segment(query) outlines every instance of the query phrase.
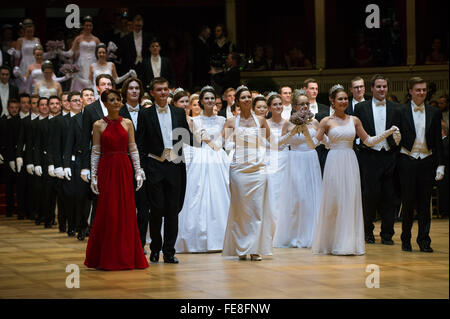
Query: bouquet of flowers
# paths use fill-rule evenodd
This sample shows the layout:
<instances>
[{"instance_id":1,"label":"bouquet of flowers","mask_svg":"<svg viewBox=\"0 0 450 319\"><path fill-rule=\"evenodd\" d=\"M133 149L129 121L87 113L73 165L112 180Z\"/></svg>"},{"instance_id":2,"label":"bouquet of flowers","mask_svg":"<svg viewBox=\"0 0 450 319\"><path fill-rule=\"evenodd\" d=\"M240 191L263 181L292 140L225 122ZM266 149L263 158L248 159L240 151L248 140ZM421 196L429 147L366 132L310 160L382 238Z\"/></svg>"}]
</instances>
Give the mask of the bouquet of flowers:
<instances>
[{"instance_id":1,"label":"bouquet of flowers","mask_svg":"<svg viewBox=\"0 0 450 319\"><path fill-rule=\"evenodd\" d=\"M296 125L300 125L307 124L313 120L314 114L308 109L302 109L292 114L289 120L292 123Z\"/></svg>"},{"instance_id":2,"label":"bouquet of flowers","mask_svg":"<svg viewBox=\"0 0 450 319\"><path fill-rule=\"evenodd\" d=\"M79 66L75 64L71 64L65 63L67 64L63 64L59 70L61 73L66 74L71 74L79 72L80 70Z\"/></svg>"},{"instance_id":3,"label":"bouquet of flowers","mask_svg":"<svg viewBox=\"0 0 450 319\"><path fill-rule=\"evenodd\" d=\"M65 46L63 41L55 40L57 41L50 40L48 41L47 41L45 45L46 47L46 51L56 51L59 49L64 50L64 48Z\"/></svg>"}]
</instances>

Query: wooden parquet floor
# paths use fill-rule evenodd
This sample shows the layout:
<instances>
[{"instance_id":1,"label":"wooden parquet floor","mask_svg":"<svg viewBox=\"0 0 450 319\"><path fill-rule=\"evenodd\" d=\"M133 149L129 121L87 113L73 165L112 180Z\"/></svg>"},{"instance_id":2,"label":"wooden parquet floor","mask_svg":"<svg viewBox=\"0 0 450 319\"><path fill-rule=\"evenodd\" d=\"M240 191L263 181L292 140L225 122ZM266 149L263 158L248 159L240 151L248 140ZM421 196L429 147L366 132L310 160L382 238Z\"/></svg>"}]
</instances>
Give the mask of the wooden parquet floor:
<instances>
[{"instance_id":1,"label":"wooden parquet floor","mask_svg":"<svg viewBox=\"0 0 450 319\"><path fill-rule=\"evenodd\" d=\"M395 224L394 246L380 245L380 238L376 236L377 244L366 246L366 256L317 256L312 254L310 249L274 249L274 256L267 257L260 262L246 261L222 257L220 253L194 254L177 254L181 264L151 264L147 270L140 270L108 272L88 269L83 265L87 241L81 242L58 232L57 227L45 229L29 220L19 220L1 215L0 220L0 298L121 298L125 299L156 298L160 299L171 298L217 298L221 299L238 298L312 299L327 298L401 298L449 298L449 220L432 219L431 235L434 253L421 253L413 241L413 253L402 252L400 244L401 223ZM380 270L380 288L366 288L366 267L370 264L378 265ZM66 288L67 264L77 264L80 270L80 288ZM416 222L413 231L413 239L417 233ZM375 227L378 233L380 226L378 222Z\"/></svg>"}]
</instances>

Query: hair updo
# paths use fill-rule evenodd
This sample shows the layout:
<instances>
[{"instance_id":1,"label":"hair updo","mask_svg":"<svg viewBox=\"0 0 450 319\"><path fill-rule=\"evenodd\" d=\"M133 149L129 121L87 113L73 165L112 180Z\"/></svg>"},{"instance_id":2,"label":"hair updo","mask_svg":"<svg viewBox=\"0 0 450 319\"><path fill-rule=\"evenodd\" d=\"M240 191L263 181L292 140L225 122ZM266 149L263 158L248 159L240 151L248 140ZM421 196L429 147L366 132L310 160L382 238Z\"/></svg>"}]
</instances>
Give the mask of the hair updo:
<instances>
[{"instance_id":1,"label":"hair updo","mask_svg":"<svg viewBox=\"0 0 450 319\"><path fill-rule=\"evenodd\" d=\"M246 91L250 92L250 91L247 86L241 85L243 86L239 86L236 91L235 96L235 103L238 107L239 105L239 99L242 93Z\"/></svg>"},{"instance_id":2,"label":"hair updo","mask_svg":"<svg viewBox=\"0 0 450 319\"><path fill-rule=\"evenodd\" d=\"M106 52L107 51L107 47L104 43L100 43L96 46L95 51L95 56L98 60L98 53L99 49L103 48L103 50L104 48Z\"/></svg>"},{"instance_id":3,"label":"hair updo","mask_svg":"<svg viewBox=\"0 0 450 319\"><path fill-rule=\"evenodd\" d=\"M41 69L43 73L45 69L51 69L53 72L54 68L53 63L49 60L47 60L42 63L41 68Z\"/></svg>"},{"instance_id":4,"label":"hair updo","mask_svg":"<svg viewBox=\"0 0 450 319\"><path fill-rule=\"evenodd\" d=\"M335 84L337 85L332 86L329 92L329 97L333 99L334 100L339 92L346 92L343 86L339 84Z\"/></svg>"},{"instance_id":5,"label":"hair updo","mask_svg":"<svg viewBox=\"0 0 450 319\"><path fill-rule=\"evenodd\" d=\"M216 99L217 96L215 91L213 87L209 86L206 86L202 88L199 95L199 105L201 109L204 109L204 107L201 102L205 94L208 93L208 92L213 94L214 95L214 99Z\"/></svg>"},{"instance_id":6,"label":"hair updo","mask_svg":"<svg viewBox=\"0 0 450 319\"><path fill-rule=\"evenodd\" d=\"M291 102L292 106L297 106L297 101L299 97L303 96L307 97L306 92L305 90L301 89L296 89L292 95L292 99Z\"/></svg>"},{"instance_id":7,"label":"hair updo","mask_svg":"<svg viewBox=\"0 0 450 319\"><path fill-rule=\"evenodd\" d=\"M282 100L281 96L278 93L274 92L272 94L272 92L268 94L268 96L267 103L269 107L272 105L274 99L279 98L281 100Z\"/></svg>"}]
</instances>

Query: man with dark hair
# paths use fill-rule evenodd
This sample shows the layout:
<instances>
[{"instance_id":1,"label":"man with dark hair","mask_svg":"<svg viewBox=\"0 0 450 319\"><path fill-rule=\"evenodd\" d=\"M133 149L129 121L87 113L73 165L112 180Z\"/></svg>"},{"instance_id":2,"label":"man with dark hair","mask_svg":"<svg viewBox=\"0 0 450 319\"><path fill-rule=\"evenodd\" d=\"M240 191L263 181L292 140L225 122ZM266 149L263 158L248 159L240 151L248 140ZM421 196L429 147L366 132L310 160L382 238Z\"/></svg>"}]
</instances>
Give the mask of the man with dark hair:
<instances>
[{"instance_id":1,"label":"man with dark hair","mask_svg":"<svg viewBox=\"0 0 450 319\"><path fill-rule=\"evenodd\" d=\"M14 85L9 83L9 80L11 75L11 71L8 66L2 65L4 66L0 66L0 117L4 117L8 116L7 105L8 107L8 100L12 98L18 99L19 92L18 88Z\"/></svg>"},{"instance_id":2,"label":"man with dark hair","mask_svg":"<svg viewBox=\"0 0 450 319\"><path fill-rule=\"evenodd\" d=\"M317 120L319 121L325 117L330 115L330 111L331 111L330 107L326 105L318 103L316 99L318 95L319 92L318 81L312 78L309 78L304 81L303 85L303 89L305 90L310 103L310 109L313 114L315 114Z\"/></svg>"},{"instance_id":3,"label":"man with dark hair","mask_svg":"<svg viewBox=\"0 0 450 319\"><path fill-rule=\"evenodd\" d=\"M382 220L380 236L382 244L389 245L393 245L392 237L394 234L394 220L397 213L396 197L394 183L394 173L397 156L399 137L394 133L393 135L372 147L368 147L362 143L359 144L359 161L361 177L365 237L366 243L370 244L375 243L375 238L373 234L374 226L373 224L377 210L380 215ZM370 136L374 136L393 126L399 127L399 110L397 105L385 99L388 93L388 79L382 75L377 74L372 77L370 82L373 99L356 104L354 115L360 119L365 130Z\"/></svg>"},{"instance_id":4,"label":"man with dark hair","mask_svg":"<svg viewBox=\"0 0 450 319\"><path fill-rule=\"evenodd\" d=\"M118 46L118 55L123 60L118 74L123 74L127 72L131 69L135 70L139 78L143 78L143 71L142 64L143 60L149 56L149 52L147 49L152 38L151 35L143 31L144 21L143 16L139 15L134 16L132 21L133 27L133 31L124 37L123 38Z\"/></svg>"},{"instance_id":5,"label":"man with dark hair","mask_svg":"<svg viewBox=\"0 0 450 319\"><path fill-rule=\"evenodd\" d=\"M241 56L237 53L229 53L226 59L227 68L221 72L217 72L214 68L211 68L210 73L212 74L212 78L213 82L216 87L216 92L221 92L221 95L228 87L237 88L240 84L240 70L239 65Z\"/></svg>"},{"instance_id":6,"label":"man with dark hair","mask_svg":"<svg viewBox=\"0 0 450 319\"><path fill-rule=\"evenodd\" d=\"M149 57L145 58L143 62L143 75L142 80L144 84L144 88L148 89L151 80L156 77L163 77L169 80L169 85L175 85L175 74L170 59L167 57L161 57L160 54L161 47L159 41L155 38L150 41L150 45L148 49L150 53L151 53Z\"/></svg>"},{"instance_id":7,"label":"man with dark hair","mask_svg":"<svg viewBox=\"0 0 450 319\"><path fill-rule=\"evenodd\" d=\"M76 231L78 232L77 238L81 241L85 240L87 229L87 220L89 216L90 207L89 190L89 184L83 181L81 178L82 161L84 157L84 153L90 151L85 146L85 141L83 125L83 109L80 92L70 92L69 97L71 108L69 126L63 155L64 175L68 181L63 184L65 188L65 192L68 196L67 210L68 234L69 237L74 236ZM89 157L90 153L87 156Z\"/></svg>"},{"instance_id":8,"label":"man with dark hair","mask_svg":"<svg viewBox=\"0 0 450 319\"><path fill-rule=\"evenodd\" d=\"M81 94L83 106L84 107L95 102L94 91L92 88L85 88L81 90Z\"/></svg>"},{"instance_id":9,"label":"man with dark hair","mask_svg":"<svg viewBox=\"0 0 450 319\"><path fill-rule=\"evenodd\" d=\"M121 94L123 98L124 106L120 109L119 113L122 117L130 119L133 123L135 131L136 133L139 129L138 125L138 119L141 113L140 110L144 108L139 105L139 102L142 98L144 92L143 91L142 83L139 79L133 78L129 78L124 83L121 90ZM137 221L141 242L145 254L146 236L149 223L149 206L145 182L137 192L135 189L135 200L137 211ZM134 190L137 186L136 181L134 178Z\"/></svg>"},{"instance_id":10,"label":"man with dark hair","mask_svg":"<svg viewBox=\"0 0 450 319\"><path fill-rule=\"evenodd\" d=\"M431 195L435 181L443 180L445 169L441 129L441 116L439 110L425 103L427 92L427 84L421 77L414 77L409 80L408 86L411 97L410 103L403 105L400 112L399 128L403 138L400 143L400 152L398 162L401 187L402 207L402 251L412 251L411 242L411 231L413 224L414 208L418 214L418 228L417 242L422 252L434 252L430 246L431 240L429 234L431 221L430 206Z\"/></svg>"},{"instance_id":11,"label":"man with dark hair","mask_svg":"<svg viewBox=\"0 0 450 319\"><path fill-rule=\"evenodd\" d=\"M150 85L150 93L155 100L154 107L144 108L138 118L136 141L140 155L141 165L145 171L147 192L150 205L150 232L151 242L150 247L151 251L150 262L158 262L161 249L162 249L165 263L179 263L175 255L175 244L178 232L178 215L183 205L186 183L186 171L183 152L181 147L183 143L192 143L192 136L189 129L184 110L170 105L166 102L169 96L168 80L162 78L154 78ZM161 236L161 229L163 216L164 218L164 241ZM182 132L174 133L175 129Z\"/></svg>"},{"instance_id":12,"label":"man with dark hair","mask_svg":"<svg viewBox=\"0 0 450 319\"><path fill-rule=\"evenodd\" d=\"M193 64L193 79L194 87L202 87L206 85L210 84L210 77L209 73L211 69L210 62L210 52L209 39L211 32L210 28L207 26L202 26L200 30L199 34L194 43Z\"/></svg>"}]
</instances>

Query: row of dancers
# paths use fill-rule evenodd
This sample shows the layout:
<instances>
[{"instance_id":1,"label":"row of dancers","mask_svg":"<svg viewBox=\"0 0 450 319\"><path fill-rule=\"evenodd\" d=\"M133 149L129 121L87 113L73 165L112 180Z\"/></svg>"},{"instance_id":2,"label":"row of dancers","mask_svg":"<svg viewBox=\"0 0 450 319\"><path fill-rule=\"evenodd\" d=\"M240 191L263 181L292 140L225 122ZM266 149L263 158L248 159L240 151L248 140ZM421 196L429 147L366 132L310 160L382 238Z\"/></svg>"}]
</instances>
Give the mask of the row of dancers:
<instances>
[{"instance_id":1,"label":"row of dancers","mask_svg":"<svg viewBox=\"0 0 450 319\"><path fill-rule=\"evenodd\" d=\"M243 85L235 91L235 103L241 113L228 119L215 114L216 93L212 87L204 87L199 94L199 104L203 115L191 118L177 106L178 96L187 93L178 89L172 100L174 106L168 104L169 93L167 80L158 77L152 81L150 93L154 99L154 106L147 108L138 107L144 90L139 79L131 78L126 81L120 93L111 91L114 83L109 75L100 77L109 84L97 86L101 99L83 108L79 93L73 92L68 96L71 112L64 116L55 116L49 119L51 135L41 120L49 118L39 115L29 144L18 143L15 148L16 154L31 152L37 156L26 160L26 166L34 165L36 192L46 194L39 197L46 226L52 211L48 208L50 189L59 183L58 217L68 211L69 229L74 229L73 217L78 216L79 239L86 236L89 209L87 188L89 180L94 193L100 193L91 214L93 218L86 263L89 267L109 269L138 268L134 263L143 252L136 249L136 239L143 248L148 225L150 229L150 261L157 262L162 249L165 262L178 262L174 252L224 251L222 255L261 260L262 255L272 255L272 247L312 247L312 252L348 255L365 254L364 239L368 239L363 219L363 199L359 166L354 150L355 135L359 135L362 154L364 146L368 152L385 156L392 154L385 148L378 151L372 149L387 140L388 147L405 149L409 154L397 154L409 171L420 165L421 171L413 181L410 174L405 190L423 179L424 164L428 174L441 163L440 114L423 103L426 95L426 82L419 78L413 78L410 83L411 105L390 107L383 98L387 92L387 79L379 74L370 81L374 99L354 106L359 117L348 115L348 96L342 86L334 86L330 92L330 115L300 126L282 119L283 108L281 95L271 93L267 101L272 115L270 119L257 115L257 105L264 97L255 96ZM422 251L432 251L422 202L411 204L402 190L404 208L402 248L408 251L413 208L417 209L420 217L418 242ZM129 195L131 178L119 173L123 169L127 145L133 145L135 132L138 157L132 156L136 176L134 197ZM428 129L417 137L427 140L411 140L410 118L417 107L423 106ZM126 266L116 266L122 255L112 251L117 239L131 244L134 258L127 258ZM372 103L387 114L382 130L366 124L365 116L371 115ZM306 92L295 91L292 100L292 111L311 108ZM329 149L322 180L318 147L321 143ZM190 142L171 135L172 130L181 127L192 133ZM53 99L38 98L38 112L45 113ZM130 218L126 231L117 231L124 215ZM104 243L104 233L121 236ZM23 164L23 156L16 156L17 172ZM443 178L443 165L438 166L436 179ZM98 144L104 152L90 152L91 146ZM94 143L93 138L97 126L103 130ZM174 146L178 143L186 144L175 155ZM418 153L420 157L410 163L406 159ZM123 135L122 127L126 129L127 137L115 138L116 134ZM24 125L19 125L19 137L23 135ZM54 158L62 159L62 163L49 163ZM59 142L65 152L55 150ZM422 194L415 194L417 198L427 201ZM116 218L106 214L116 210ZM377 134L366 134L365 127ZM59 122L62 128L58 134L56 128ZM57 178L52 179L51 165ZM44 156L44 163L39 163L39 156ZM92 153L91 164L85 162ZM164 233L160 234L164 216ZM92 236L96 228L101 235ZM181 156L185 161L179 162L175 159ZM197 140L197 147L192 147L193 140ZM100 170L102 161L107 169ZM116 164L116 156L123 156ZM421 182L420 187L430 186ZM267 149L267 141L273 148Z\"/></svg>"}]
</instances>

